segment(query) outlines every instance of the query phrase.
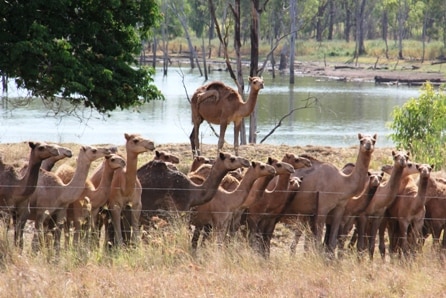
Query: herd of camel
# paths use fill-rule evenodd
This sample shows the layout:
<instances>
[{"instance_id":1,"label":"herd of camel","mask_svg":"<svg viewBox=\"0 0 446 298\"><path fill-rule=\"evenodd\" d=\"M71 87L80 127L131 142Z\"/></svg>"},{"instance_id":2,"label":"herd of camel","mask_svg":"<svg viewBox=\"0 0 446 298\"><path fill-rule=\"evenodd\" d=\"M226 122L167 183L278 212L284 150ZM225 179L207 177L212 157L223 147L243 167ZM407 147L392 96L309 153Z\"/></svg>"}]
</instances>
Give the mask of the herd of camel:
<instances>
[{"instance_id":1,"label":"herd of camel","mask_svg":"<svg viewBox=\"0 0 446 298\"><path fill-rule=\"evenodd\" d=\"M27 221L33 221L35 226L32 247L37 250L46 244L47 234L52 233L55 251L60 251L62 233L65 229L65 244L72 243L77 246L83 241L95 239L105 225L105 243L118 247L140 242L142 230L149 229L153 219L162 217L168 221L188 213L188 224L194 228L190 249L197 251L200 235L203 243L210 237L221 246L244 226L245 236L252 248L266 258L270 255L271 242L277 223L281 222L294 229L295 235L292 251L302 234L305 234L305 246L312 244L339 255L343 252L347 237L351 236L350 246L356 245L358 252L368 252L373 259L377 235L381 256L385 255L386 248L384 238L386 231L389 239L389 253L407 257L420 251L427 235L431 234L437 246L446 221L446 181L439 172L433 172L433 166L410 161L408 152L392 151L393 164L384 166L378 173L369 170L377 138L376 134L371 136L358 133L359 148L356 162L339 169L332 164L309 156L286 153L280 160L270 156L265 162L251 161L238 155L237 136L234 144L235 154L221 151L227 124L233 121L237 133L242 118L249 114L263 84L262 78L254 77L250 79L251 90L248 101L244 102L237 92L221 83L214 82L197 89L191 100L194 128L191 135L191 146L194 158L187 174L178 170L179 158L167 152L156 150L154 142L137 134L125 134L125 156L118 154L116 148L83 146L78 151L75 168L64 164L52 170L56 162L74 156L70 149L59 145L40 142L29 142L30 152L27 165L18 170L0 160L0 204L13 223L15 244L23 250L23 231ZM217 155L211 158L201 155L198 145L198 127L205 120L221 126ZM138 155L155 150L154 159L138 167ZM102 160L97 169L90 169L93 161ZM442 248L446 248L446 241L443 236ZM220 114L215 111L219 106Z\"/></svg>"}]
</instances>

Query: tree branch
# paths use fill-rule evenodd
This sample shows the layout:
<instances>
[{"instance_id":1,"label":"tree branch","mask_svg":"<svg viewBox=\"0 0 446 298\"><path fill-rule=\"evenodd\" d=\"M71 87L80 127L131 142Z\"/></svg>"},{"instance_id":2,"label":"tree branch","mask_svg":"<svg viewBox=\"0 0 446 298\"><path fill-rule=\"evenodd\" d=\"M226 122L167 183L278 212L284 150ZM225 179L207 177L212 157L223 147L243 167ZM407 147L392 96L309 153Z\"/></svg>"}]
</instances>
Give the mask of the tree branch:
<instances>
[{"instance_id":1,"label":"tree branch","mask_svg":"<svg viewBox=\"0 0 446 298\"><path fill-rule=\"evenodd\" d=\"M262 140L259 142L262 143L278 129L282 124L283 120L284 120L293 114L295 111L304 109L320 107L322 106L316 97L309 97L306 99L302 101L305 101L305 105L301 107L295 108L291 110L281 118L275 127L264 137L263 136Z\"/></svg>"}]
</instances>

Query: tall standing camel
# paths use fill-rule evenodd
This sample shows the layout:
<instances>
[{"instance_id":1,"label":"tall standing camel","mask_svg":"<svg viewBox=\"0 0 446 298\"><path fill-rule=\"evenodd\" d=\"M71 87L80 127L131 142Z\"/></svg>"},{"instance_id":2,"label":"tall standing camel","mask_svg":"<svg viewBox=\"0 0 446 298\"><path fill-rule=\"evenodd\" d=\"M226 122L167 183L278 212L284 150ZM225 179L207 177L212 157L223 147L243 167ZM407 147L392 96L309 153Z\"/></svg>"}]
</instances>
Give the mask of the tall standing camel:
<instances>
[{"instance_id":1,"label":"tall standing camel","mask_svg":"<svg viewBox=\"0 0 446 298\"><path fill-rule=\"evenodd\" d=\"M426 193L431 171L433 170L433 165L424 164L418 165L417 163L416 168L419 172L419 176L417 185L414 189L414 193L403 193L402 195L398 195L392 205L388 208L387 213L390 217L389 224L394 223L393 228L394 228L392 237L388 236L393 244L391 248L393 253L396 253L399 248L403 254L407 256L411 250L419 250L421 241L419 239L421 238L424 221L425 213ZM408 237L409 229L416 242L410 244L416 247L409 247Z\"/></svg>"},{"instance_id":2,"label":"tall standing camel","mask_svg":"<svg viewBox=\"0 0 446 298\"><path fill-rule=\"evenodd\" d=\"M23 227L25 219L33 219L35 223L36 232L33 243L37 244L36 240L43 244L45 226L47 226L47 222L50 217L54 217L56 226L55 231L55 247L57 252L60 247L60 242L61 230L66 219L66 210L69 204L77 200L83 191L90 167L92 162L98 159L110 154L109 148L98 148L90 146L82 146L79 151L76 164L76 170L72 180L67 184L63 183L59 176L55 173L42 170L38 182L38 187L29 199L29 213L25 216L21 216L18 224ZM22 238L23 234L19 236Z\"/></svg>"},{"instance_id":3,"label":"tall standing camel","mask_svg":"<svg viewBox=\"0 0 446 298\"><path fill-rule=\"evenodd\" d=\"M0 159L0 208L10 211L16 206L27 199L36 189L40 168L43 161L44 160L53 156L58 156L59 152L57 146L48 144L43 142L28 142L29 147L31 148L27 167L25 173L22 175L16 171L12 165L6 164Z\"/></svg>"},{"instance_id":4,"label":"tall standing camel","mask_svg":"<svg viewBox=\"0 0 446 298\"><path fill-rule=\"evenodd\" d=\"M426 203L426 207L425 222L423 230L424 237L431 233L432 234L433 244L436 248L446 249L446 233L443 232L443 237L442 244L443 245L439 246L440 238L442 232L446 226L446 181L443 177L444 173L442 172L435 172L431 174L431 175L426 196L427 198ZM437 177L439 173L441 176Z\"/></svg>"},{"instance_id":5,"label":"tall standing camel","mask_svg":"<svg viewBox=\"0 0 446 298\"><path fill-rule=\"evenodd\" d=\"M359 220L358 233L358 240L357 247L360 252L364 250L365 246L365 237L367 234L368 240L368 245L370 258L373 258L374 251L377 232L385 215L387 208L394 202L399 190L401 180L403 175L403 171L407 166L410 154L402 151L392 151L392 155L394 162L393 168L389 180L385 183L379 186L370 202L364 212L359 216L364 218Z\"/></svg>"},{"instance_id":6,"label":"tall standing camel","mask_svg":"<svg viewBox=\"0 0 446 298\"><path fill-rule=\"evenodd\" d=\"M208 202L194 208L194 212L191 218L191 224L195 226L194 234L192 240L192 248L196 249L201 230L206 226L211 225L214 233L219 244L222 244L227 231L228 231L230 221L232 217L232 213L238 208L244 204L249 194L250 190L256 179L265 176L275 175L275 171L274 167L264 163L252 161L250 166L244 175L237 189L231 192L226 191L222 188L219 188L212 199Z\"/></svg>"},{"instance_id":7,"label":"tall standing camel","mask_svg":"<svg viewBox=\"0 0 446 298\"><path fill-rule=\"evenodd\" d=\"M361 194L368 179L368 170L372 155L375 146L377 135L368 136L358 133L359 146L359 150L355 166L350 174L346 174L330 163L314 163L314 167L302 169L302 171L296 170L295 174L299 177L302 176L303 180L298 192L296 192L292 201L284 213L295 215L303 214L308 216L315 215L314 233L318 242L321 242L322 228L326 221L328 214L332 218L328 244L328 250L334 252L337 242L338 232L345 206L350 198Z\"/></svg>"},{"instance_id":8,"label":"tall standing camel","mask_svg":"<svg viewBox=\"0 0 446 298\"><path fill-rule=\"evenodd\" d=\"M264 88L264 83L262 78L258 77L249 77L250 91L247 101L245 103L241 96L236 90L221 82L217 81L199 87L194 93L191 100L191 104L193 128L190 138L193 155L200 155L199 140L199 127L204 120L214 124L220 125L220 132L218 144L218 150L222 150L224 143L224 139L227 126L234 121L234 146L235 154L238 155L239 141L239 136L241 125L243 118L249 116L255 108L259 91Z\"/></svg>"}]
</instances>

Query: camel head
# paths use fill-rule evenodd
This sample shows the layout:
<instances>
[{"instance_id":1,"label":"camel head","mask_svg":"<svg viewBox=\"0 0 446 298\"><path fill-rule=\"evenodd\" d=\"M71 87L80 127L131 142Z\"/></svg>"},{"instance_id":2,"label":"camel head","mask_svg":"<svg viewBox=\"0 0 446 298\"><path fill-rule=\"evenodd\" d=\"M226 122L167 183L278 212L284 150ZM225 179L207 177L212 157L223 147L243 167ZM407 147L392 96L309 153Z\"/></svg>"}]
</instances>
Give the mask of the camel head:
<instances>
[{"instance_id":1,"label":"camel head","mask_svg":"<svg viewBox=\"0 0 446 298\"><path fill-rule=\"evenodd\" d=\"M260 90L264 88L264 82L262 77L249 77L249 83L252 89L252 90L256 90L256 91Z\"/></svg>"},{"instance_id":2,"label":"camel head","mask_svg":"<svg viewBox=\"0 0 446 298\"><path fill-rule=\"evenodd\" d=\"M37 159L38 160L44 160L50 157L57 156L60 154L58 149L59 145L53 145L42 142L28 142L29 146L31 149L33 157Z\"/></svg>"},{"instance_id":3,"label":"camel head","mask_svg":"<svg viewBox=\"0 0 446 298\"><path fill-rule=\"evenodd\" d=\"M246 168L250 166L250 162L247 159L233 155L229 153L219 152L218 156L217 157L216 164L220 162L224 164L226 169L230 170L234 170L240 168L246 167Z\"/></svg>"},{"instance_id":4,"label":"camel head","mask_svg":"<svg viewBox=\"0 0 446 298\"><path fill-rule=\"evenodd\" d=\"M289 181L288 191L295 191L299 190L300 186L302 182L302 178L296 177L291 177Z\"/></svg>"},{"instance_id":5,"label":"camel head","mask_svg":"<svg viewBox=\"0 0 446 298\"><path fill-rule=\"evenodd\" d=\"M269 157L267 163L268 164L274 167L276 173L275 174L277 175L281 175L294 173L294 168L291 164L284 162L280 162L276 159Z\"/></svg>"},{"instance_id":6,"label":"camel head","mask_svg":"<svg viewBox=\"0 0 446 298\"><path fill-rule=\"evenodd\" d=\"M125 133L126 144L126 148L127 152L131 152L137 154L149 151L153 151L155 148L154 142L148 139L143 138L143 137L138 134L129 134Z\"/></svg>"},{"instance_id":7,"label":"camel head","mask_svg":"<svg viewBox=\"0 0 446 298\"><path fill-rule=\"evenodd\" d=\"M417 164L416 167L420 174L420 177L428 178L429 177L432 170L433 170L434 166L432 163L432 165L426 164Z\"/></svg>"},{"instance_id":8,"label":"camel head","mask_svg":"<svg viewBox=\"0 0 446 298\"><path fill-rule=\"evenodd\" d=\"M366 152L371 153L374 151L374 147L376 142L377 137L377 133L372 136L367 136L360 133L358 133L358 138L360 142L360 151L362 152Z\"/></svg>"},{"instance_id":9,"label":"camel head","mask_svg":"<svg viewBox=\"0 0 446 298\"><path fill-rule=\"evenodd\" d=\"M378 187L382 181L384 176L384 172L382 171L369 172L371 171L368 172L369 180L369 185L372 187Z\"/></svg>"},{"instance_id":10,"label":"camel head","mask_svg":"<svg viewBox=\"0 0 446 298\"><path fill-rule=\"evenodd\" d=\"M312 162L307 158L290 153L286 153L282 160L282 161L290 164L295 168L293 169L307 168L312 166Z\"/></svg>"},{"instance_id":11,"label":"camel head","mask_svg":"<svg viewBox=\"0 0 446 298\"><path fill-rule=\"evenodd\" d=\"M410 154L409 152L399 151L392 151L392 154L394 162L394 169L396 165L397 166L404 168L407 166L409 159Z\"/></svg>"},{"instance_id":12,"label":"camel head","mask_svg":"<svg viewBox=\"0 0 446 298\"><path fill-rule=\"evenodd\" d=\"M110 154L112 155L105 156L105 161L111 169L114 169L125 168L126 164L126 162L124 158L117 154Z\"/></svg>"},{"instance_id":13,"label":"camel head","mask_svg":"<svg viewBox=\"0 0 446 298\"><path fill-rule=\"evenodd\" d=\"M85 156L88 161L93 161L103 157L111 155L110 154L110 150L107 148L98 147L90 146L82 146L80 149L79 157L82 156L80 155Z\"/></svg>"},{"instance_id":14,"label":"camel head","mask_svg":"<svg viewBox=\"0 0 446 298\"><path fill-rule=\"evenodd\" d=\"M154 160L160 160L165 162L169 162L175 164L179 164L180 161L178 157L165 151L161 151L155 150L155 155Z\"/></svg>"},{"instance_id":15,"label":"camel head","mask_svg":"<svg viewBox=\"0 0 446 298\"><path fill-rule=\"evenodd\" d=\"M403 171L403 177L406 176L414 174L418 174L419 172L417 168L420 164L408 161L406 164L406 166ZM381 171L382 171L387 174L390 175L392 171L394 166L389 164L381 167Z\"/></svg>"}]
</instances>

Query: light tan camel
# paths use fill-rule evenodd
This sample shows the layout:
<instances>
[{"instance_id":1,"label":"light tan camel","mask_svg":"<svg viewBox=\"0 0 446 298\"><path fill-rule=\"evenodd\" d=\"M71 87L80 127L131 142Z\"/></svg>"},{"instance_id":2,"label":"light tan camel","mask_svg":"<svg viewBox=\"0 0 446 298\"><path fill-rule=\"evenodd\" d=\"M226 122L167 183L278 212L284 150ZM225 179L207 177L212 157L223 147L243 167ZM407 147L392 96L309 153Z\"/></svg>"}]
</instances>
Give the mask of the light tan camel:
<instances>
[{"instance_id":1,"label":"light tan camel","mask_svg":"<svg viewBox=\"0 0 446 298\"><path fill-rule=\"evenodd\" d=\"M345 174L333 165L329 163L316 163L312 161L314 166L308 169L296 170L295 175L304 178L298 192L296 192L292 201L285 213L294 215L315 216L314 234L318 243L321 243L322 229L325 223L327 216L330 215L332 219L327 248L330 252L334 252L337 242L338 232L345 206L350 198L357 196L363 191L365 183L368 179L368 169L375 146L377 135L369 136L358 133L359 147L357 158L353 171L349 174Z\"/></svg>"},{"instance_id":2,"label":"light tan camel","mask_svg":"<svg viewBox=\"0 0 446 298\"><path fill-rule=\"evenodd\" d=\"M232 192L228 192L221 188L219 188L212 199L208 202L198 206L194 209L194 213L191 217L191 224L195 226L194 234L192 240L192 248L196 250L198 241L202 228L206 226L211 225L218 244L222 244L227 231L228 231L229 225L233 212L242 205L248 196L250 190L256 179L265 176L274 175L275 172L274 167L261 162L255 162L253 161L243 177L238 188Z\"/></svg>"},{"instance_id":3,"label":"light tan camel","mask_svg":"<svg viewBox=\"0 0 446 298\"><path fill-rule=\"evenodd\" d=\"M102 163L102 176L99 185L96 187L87 179L84 191L76 201L69 205L67 212L67 218L65 228L66 242L69 243L69 239L71 224L74 228L74 232L73 241L74 245L78 245L81 236L81 232L83 229L87 237L91 228L92 233L96 231L95 220L99 212L100 208L106 205L111 191L111 186L114 173L118 169L123 169L126 165L124 158L116 154L112 154L105 157ZM72 180L74 173L74 168L71 172L64 171L62 176L60 172L58 174L65 184ZM84 198L88 198L88 201Z\"/></svg>"},{"instance_id":4,"label":"light tan camel","mask_svg":"<svg viewBox=\"0 0 446 298\"><path fill-rule=\"evenodd\" d=\"M39 240L43 245L45 227L48 226L48 220L53 217L56 225L54 233L56 251L59 251L60 243L61 230L66 219L66 210L69 204L77 200L84 190L85 184L91 164L94 161L110 154L110 150L106 148L99 148L91 146L82 146L79 151L76 164L76 170L72 180L69 183L65 184L56 173L54 173L42 170L39 176L38 187L34 193L29 197L29 212L28 216L20 218L20 225L23 226L23 219L30 219L35 221L35 226L36 230L33 241L33 245L37 245ZM62 170L63 165L57 169Z\"/></svg>"},{"instance_id":5,"label":"light tan camel","mask_svg":"<svg viewBox=\"0 0 446 298\"><path fill-rule=\"evenodd\" d=\"M388 207L387 214L391 217L388 219L389 229L389 236L391 243L391 247L390 249L392 253L401 253L408 256L411 251L420 251L422 242L421 240L422 230L424 223L426 196L427 187L432 169L433 169L433 165L424 164L418 165L417 163L416 168L419 172L419 177L416 186L412 188L414 191L405 191L397 196L394 202ZM408 238L409 230L413 237L414 243L409 243Z\"/></svg>"},{"instance_id":6,"label":"light tan camel","mask_svg":"<svg viewBox=\"0 0 446 298\"><path fill-rule=\"evenodd\" d=\"M138 134L131 134L125 133L124 136L126 140L125 146L126 150L126 165L125 169L117 169L114 173L110 195L107 205L111 215L114 233L114 239L110 239L110 242L118 246L123 245L123 236L121 224L121 214L125 211L127 217L129 217L132 231L126 230L126 240L130 241L130 237L136 244L139 240L139 235L141 208L141 198L142 190L140 181L137 176L138 164L138 156L143 153L149 151L153 151L155 148L153 141L145 138ZM96 184L99 179L94 176L102 175L101 171L97 171L93 175L91 180Z\"/></svg>"},{"instance_id":7,"label":"light tan camel","mask_svg":"<svg viewBox=\"0 0 446 298\"><path fill-rule=\"evenodd\" d=\"M409 153L401 151L392 151L392 155L394 163L391 175L388 181L379 186L366 209L359 217L366 217L358 221L358 244L357 242L358 251L362 252L365 247L365 237L367 234L368 240L369 258L373 258L375 247L376 236L379 228L385 215L386 210L394 201L398 193L404 168L406 167L409 159Z\"/></svg>"},{"instance_id":8,"label":"light tan camel","mask_svg":"<svg viewBox=\"0 0 446 298\"><path fill-rule=\"evenodd\" d=\"M41 142L28 142L29 147L31 148L29 156L27 168L23 175L17 172L12 165L6 164L0 159L0 208L11 212L15 207L28 199L31 194L35 191L38 179L40 168L43 161L48 158L59 155L59 152L56 146Z\"/></svg>"},{"instance_id":9,"label":"light tan camel","mask_svg":"<svg viewBox=\"0 0 446 298\"><path fill-rule=\"evenodd\" d=\"M193 95L191 100L191 104L193 128L190 138L192 151L194 155L200 155L199 136L199 127L204 120L214 124L220 125L220 132L218 144L218 150L222 150L224 143L224 139L227 126L234 121L234 146L235 154L238 155L239 143L239 136L241 125L243 118L249 116L255 108L259 91L264 88L264 83L262 78L258 77L249 77L250 92L246 103L237 91L224 83L217 81L209 83L198 88Z\"/></svg>"}]
</instances>

